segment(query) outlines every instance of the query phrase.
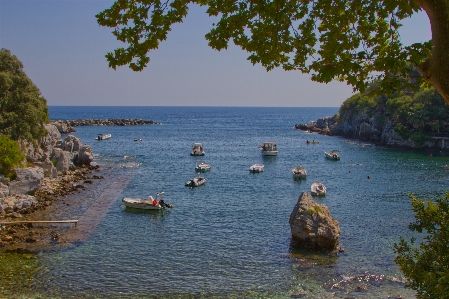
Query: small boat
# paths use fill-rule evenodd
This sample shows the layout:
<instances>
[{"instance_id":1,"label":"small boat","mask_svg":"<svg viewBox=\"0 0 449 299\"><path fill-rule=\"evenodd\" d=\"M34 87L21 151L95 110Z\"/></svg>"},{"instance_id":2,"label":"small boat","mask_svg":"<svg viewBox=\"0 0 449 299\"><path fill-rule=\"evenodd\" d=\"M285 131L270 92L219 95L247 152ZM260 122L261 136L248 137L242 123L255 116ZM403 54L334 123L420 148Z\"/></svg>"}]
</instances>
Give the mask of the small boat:
<instances>
[{"instance_id":1,"label":"small boat","mask_svg":"<svg viewBox=\"0 0 449 299\"><path fill-rule=\"evenodd\" d=\"M97 138L96 136L95 140L103 140L111 138L112 135L110 134L97 134Z\"/></svg>"},{"instance_id":2,"label":"small boat","mask_svg":"<svg viewBox=\"0 0 449 299\"><path fill-rule=\"evenodd\" d=\"M325 152L326 158L328 158L332 160L340 160L340 155L337 153L341 151L339 150L333 150L331 151Z\"/></svg>"},{"instance_id":3,"label":"small boat","mask_svg":"<svg viewBox=\"0 0 449 299\"><path fill-rule=\"evenodd\" d=\"M325 196L326 194L326 187L319 181L317 181L311 185L311 192L313 196Z\"/></svg>"},{"instance_id":4,"label":"small boat","mask_svg":"<svg viewBox=\"0 0 449 299\"><path fill-rule=\"evenodd\" d=\"M319 142L317 141L313 141L315 140L311 141L307 140L306 143L309 144L319 144Z\"/></svg>"},{"instance_id":5,"label":"small boat","mask_svg":"<svg viewBox=\"0 0 449 299\"><path fill-rule=\"evenodd\" d=\"M151 195L147 198L122 198L122 201L125 206L131 208L147 210L159 210L166 207L170 208L174 207L172 206L174 205L165 203L164 199L164 192L158 192L155 199ZM157 199L160 194L161 198L159 200Z\"/></svg>"},{"instance_id":6,"label":"small boat","mask_svg":"<svg viewBox=\"0 0 449 299\"><path fill-rule=\"evenodd\" d=\"M259 146L259 148L262 152L262 155L265 156L276 156L278 153L277 146L275 142L264 142L262 146Z\"/></svg>"},{"instance_id":7,"label":"small boat","mask_svg":"<svg viewBox=\"0 0 449 299\"><path fill-rule=\"evenodd\" d=\"M195 169L196 172L203 172L210 171L211 167L211 165L206 163L203 161L197 161Z\"/></svg>"},{"instance_id":8,"label":"small boat","mask_svg":"<svg viewBox=\"0 0 449 299\"><path fill-rule=\"evenodd\" d=\"M194 143L193 147L192 148L192 152L189 154L192 156L204 156L205 154L205 152L203 148L201 143Z\"/></svg>"},{"instance_id":9,"label":"small boat","mask_svg":"<svg viewBox=\"0 0 449 299\"><path fill-rule=\"evenodd\" d=\"M306 178L307 174L306 169L300 166L295 166L297 167L292 168L292 172L295 179L299 179Z\"/></svg>"},{"instance_id":10,"label":"small boat","mask_svg":"<svg viewBox=\"0 0 449 299\"><path fill-rule=\"evenodd\" d=\"M140 142L143 140L141 138L137 138L133 140L136 142Z\"/></svg>"},{"instance_id":11,"label":"small boat","mask_svg":"<svg viewBox=\"0 0 449 299\"><path fill-rule=\"evenodd\" d=\"M253 165L249 168L249 170L250 172L255 173L263 172L264 170L264 165L262 164L255 164Z\"/></svg>"},{"instance_id":12,"label":"small boat","mask_svg":"<svg viewBox=\"0 0 449 299\"><path fill-rule=\"evenodd\" d=\"M204 177L197 177L190 180L185 183L185 186L190 187L197 187L202 185L206 182L206 178Z\"/></svg>"}]
</instances>

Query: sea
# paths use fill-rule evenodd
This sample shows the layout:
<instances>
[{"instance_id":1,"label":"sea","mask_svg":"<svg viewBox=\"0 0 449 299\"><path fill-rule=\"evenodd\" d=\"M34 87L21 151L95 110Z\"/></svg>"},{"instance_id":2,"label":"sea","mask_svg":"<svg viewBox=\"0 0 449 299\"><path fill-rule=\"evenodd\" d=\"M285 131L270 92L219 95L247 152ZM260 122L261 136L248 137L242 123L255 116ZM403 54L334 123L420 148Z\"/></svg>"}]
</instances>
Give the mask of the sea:
<instances>
[{"instance_id":1,"label":"sea","mask_svg":"<svg viewBox=\"0 0 449 299\"><path fill-rule=\"evenodd\" d=\"M449 184L449 155L441 151L392 149L336 136L327 136L296 130L294 126L338 113L338 108L281 107L111 107L49 106L50 120L83 119L126 119L135 118L155 121L160 124L133 126L94 126L76 127L74 134L93 149L95 161L102 167L114 166L117 172L126 172L132 178L117 198L112 198L112 203L89 238L68 249L43 251L35 254L15 252L0 252L0 266L6 275L0 275L0 298L37 298L415 298L415 291L405 288L405 279L395 262L394 244L402 238L421 237L409 231L408 226L414 219L409 193L424 199L436 199L444 196ZM292 239L289 218L301 192L310 192L311 184L318 180L327 186L327 196L314 200L327 206L341 228L339 243L342 250L335 254L305 250L297 247ZM165 192L165 201L175 207L162 211L136 212L124 207L121 197L147 197L161 191ZM202 174L208 181L198 188L185 187L185 183L196 176L195 167L199 160L211 164L211 171ZM267 141L277 142L278 156L263 157L258 146ZM309 173L305 180L294 180L291 169L299 164ZM190 156L192 145L200 141L205 151L203 158ZM341 161L325 159L324 151L340 150ZM249 167L255 163L265 164L264 173L249 173ZM94 138L101 133L112 133L111 139L98 141ZM122 166L134 163L132 168ZM307 144L307 140L320 143Z\"/></svg>"}]
</instances>

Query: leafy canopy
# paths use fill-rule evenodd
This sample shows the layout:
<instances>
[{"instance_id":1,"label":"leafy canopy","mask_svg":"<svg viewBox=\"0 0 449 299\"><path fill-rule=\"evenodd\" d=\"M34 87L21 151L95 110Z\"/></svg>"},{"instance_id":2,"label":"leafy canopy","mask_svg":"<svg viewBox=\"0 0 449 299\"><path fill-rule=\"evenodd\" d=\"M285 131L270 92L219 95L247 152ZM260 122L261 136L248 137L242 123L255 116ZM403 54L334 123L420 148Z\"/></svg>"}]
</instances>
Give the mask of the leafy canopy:
<instances>
[{"instance_id":1,"label":"leafy canopy","mask_svg":"<svg viewBox=\"0 0 449 299\"><path fill-rule=\"evenodd\" d=\"M392 93L399 85L410 84L399 79L409 74L405 62L412 61L419 65L429 56L432 47L430 42L418 43L405 47L401 43L398 30L401 26L401 20L409 17L421 8L413 1L399 0L368 1L330 0L232 0L117 0L111 7L96 15L99 25L114 28L113 33L119 41L126 43L127 47L119 48L105 55L111 68L128 64L133 71L142 71L149 61L148 52L158 48L160 42L166 39L172 25L181 22L188 12L190 4L206 5L209 16L219 17L218 21L206 36L210 47L217 50L226 49L230 41L250 53L248 60L254 64L260 63L268 70L281 66L286 70L298 70L311 75L312 80L327 83L334 79L347 82L353 86L355 90L364 90L368 83L378 77L381 90Z\"/></svg>"},{"instance_id":2,"label":"leafy canopy","mask_svg":"<svg viewBox=\"0 0 449 299\"><path fill-rule=\"evenodd\" d=\"M425 234L424 240L421 244L416 244L416 239L411 239L410 243L401 238L399 243L394 245L395 251L398 254L395 261L408 279L406 287L416 290L418 298L448 298L449 288L449 192L446 192L445 197L434 201L433 200L425 201L411 194L412 208L415 214L416 221L409 225L410 230Z\"/></svg>"},{"instance_id":3,"label":"leafy canopy","mask_svg":"<svg viewBox=\"0 0 449 299\"><path fill-rule=\"evenodd\" d=\"M23 70L23 66L16 56L12 55L9 50L2 48L0 51L0 133L6 134L15 140L22 139L32 140L41 138L47 133L43 125L49 122L48 110L45 99L41 96L39 90L26 75Z\"/></svg>"},{"instance_id":4,"label":"leafy canopy","mask_svg":"<svg viewBox=\"0 0 449 299\"><path fill-rule=\"evenodd\" d=\"M19 164L25 157L20 150L19 146L17 141L11 140L8 136L4 135L0 135L0 173L5 175L10 178L13 174L13 168Z\"/></svg>"}]
</instances>

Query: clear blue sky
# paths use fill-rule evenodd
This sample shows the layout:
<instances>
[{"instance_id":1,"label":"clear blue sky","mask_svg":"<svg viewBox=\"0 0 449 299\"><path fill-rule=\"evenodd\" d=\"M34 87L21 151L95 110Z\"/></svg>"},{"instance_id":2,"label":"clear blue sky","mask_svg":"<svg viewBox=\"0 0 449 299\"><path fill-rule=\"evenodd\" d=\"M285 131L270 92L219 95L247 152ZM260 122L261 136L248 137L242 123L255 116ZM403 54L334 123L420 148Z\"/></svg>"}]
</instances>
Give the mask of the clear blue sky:
<instances>
[{"instance_id":1,"label":"clear blue sky","mask_svg":"<svg viewBox=\"0 0 449 299\"><path fill-rule=\"evenodd\" d=\"M248 54L233 45L226 51L218 52L209 48L204 37L214 21L206 16L203 9L196 6L190 9L189 14L183 23L175 25L167 40L161 44L159 49L150 53L151 60L145 71L135 73L126 66L115 70L109 68L104 55L122 45L112 36L110 28L99 27L94 14L112 6L113 0L0 0L0 48L7 48L22 61L26 73L38 87L49 105L75 105L194 106L276 106L299 107L337 107L352 94L352 88L344 83L335 82L324 84L312 82L307 75L297 72L285 72L281 68L267 73L260 65L253 66L247 59ZM429 40L431 36L429 22L426 15L422 13L407 21L401 32L405 44Z\"/></svg>"}]
</instances>

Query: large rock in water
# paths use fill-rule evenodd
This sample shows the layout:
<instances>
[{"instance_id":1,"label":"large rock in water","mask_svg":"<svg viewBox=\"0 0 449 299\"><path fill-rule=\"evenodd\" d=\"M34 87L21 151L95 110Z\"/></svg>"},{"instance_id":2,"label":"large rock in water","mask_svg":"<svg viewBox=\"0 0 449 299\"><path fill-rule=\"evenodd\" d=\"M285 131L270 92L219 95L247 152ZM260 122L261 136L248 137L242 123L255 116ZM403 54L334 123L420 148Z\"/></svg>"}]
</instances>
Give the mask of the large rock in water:
<instances>
[{"instance_id":1,"label":"large rock in water","mask_svg":"<svg viewBox=\"0 0 449 299\"><path fill-rule=\"evenodd\" d=\"M40 187L44 180L44 170L39 167L33 168L20 168L16 169L16 179L10 183L10 195L17 194L33 194Z\"/></svg>"},{"instance_id":2,"label":"large rock in water","mask_svg":"<svg viewBox=\"0 0 449 299\"><path fill-rule=\"evenodd\" d=\"M303 192L299 197L297 202L290 216L289 222L290 224L292 236L300 246L312 249L329 250L333 250L337 247L340 234L339 222L331 217L328 207L323 204L317 204L309 192Z\"/></svg>"}]
</instances>

